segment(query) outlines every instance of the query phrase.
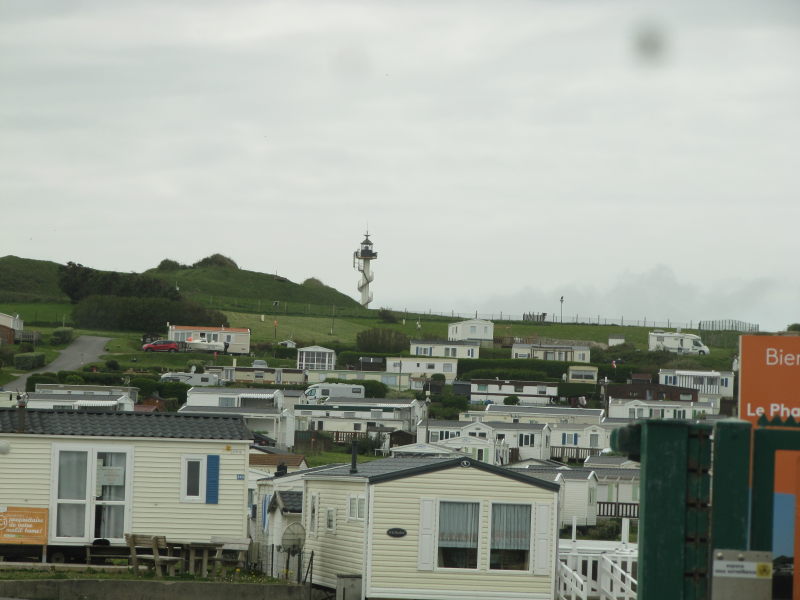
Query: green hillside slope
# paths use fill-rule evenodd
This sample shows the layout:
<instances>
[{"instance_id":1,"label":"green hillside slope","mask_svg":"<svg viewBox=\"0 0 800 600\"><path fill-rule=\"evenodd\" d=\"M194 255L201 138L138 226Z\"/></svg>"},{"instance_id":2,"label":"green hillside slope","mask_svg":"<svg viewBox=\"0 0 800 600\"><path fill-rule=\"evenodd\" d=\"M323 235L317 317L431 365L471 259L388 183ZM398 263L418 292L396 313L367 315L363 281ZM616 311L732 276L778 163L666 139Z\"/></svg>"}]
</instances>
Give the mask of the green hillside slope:
<instances>
[{"instance_id":1,"label":"green hillside slope","mask_svg":"<svg viewBox=\"0 0 800 600\"><path fill-rule=\"evenodd\" d=\"M68 299L59 288L57 279L59 265L55 262L22 258L9 255L0 258L0 302L22 302L29 301L62 302Z\"/></svg>"},{"instance_id":2,"label":"green hillside slope","mask_svg":"<svg viewBox=\"0 0 800 600\"><path fill-rule=\"evenodd\" d=\"M333 288L313 279L300 284L294 283L283 277L230 267L204 266L165 271L157 269L146 270L147 275L163 279L178 286L182 295L207 306L229 310L238 309L247 312L270 312L273 308L273 302L280 302L280 312L285 311L285 303L289 303L291 312L306 312L306 306L315 307L309 312L318 314L322 308L335 305L337 309L346 308L348 313L365 312L358 302Z\"/></svg>"}]
</instances>

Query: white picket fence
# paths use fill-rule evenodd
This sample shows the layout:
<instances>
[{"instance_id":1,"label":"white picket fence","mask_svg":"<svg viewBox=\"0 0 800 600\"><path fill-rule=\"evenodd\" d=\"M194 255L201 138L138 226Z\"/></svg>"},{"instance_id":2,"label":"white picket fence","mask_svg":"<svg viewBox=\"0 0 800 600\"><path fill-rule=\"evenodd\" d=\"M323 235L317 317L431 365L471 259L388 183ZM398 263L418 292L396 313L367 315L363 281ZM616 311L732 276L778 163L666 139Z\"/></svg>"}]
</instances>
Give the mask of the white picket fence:
<instances>
[{"instance_id":1,"label":"white picket fence","mask_svg":"<svg viewBox=\"0 0 800 600\"><path fill-rule=\"evenodd\" d=\"M557 588L558 600L636 600L637 594L636 570L638 549L635 544L624 544L619 542L561 540L557 573Z\"/></svg>"}]
</instances>

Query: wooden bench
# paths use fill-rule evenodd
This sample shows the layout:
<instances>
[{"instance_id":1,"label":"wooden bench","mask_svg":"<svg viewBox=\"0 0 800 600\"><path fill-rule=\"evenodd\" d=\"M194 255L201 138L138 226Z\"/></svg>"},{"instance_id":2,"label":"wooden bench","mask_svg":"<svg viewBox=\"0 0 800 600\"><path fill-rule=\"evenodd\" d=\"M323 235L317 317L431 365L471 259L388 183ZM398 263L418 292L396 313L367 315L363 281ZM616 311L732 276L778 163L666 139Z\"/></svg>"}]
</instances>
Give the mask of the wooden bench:
<instances>
[{"instance_id":1,"label":"wooden bench","mask_svg":"<svg viewBox=\"0 0 800 600\"><path fill-rule=\"evenodd\" d=\"M130 551L129 562L138 576L140 561L153 568L157 577L163 577L162 567L166 566L169 575L173 577L177 566L183 562L183 558L179 556L172 556L168 545L164 536L151 536L132 534L125 534L126 543ZM145 553L138 553L140 548Z\"/></svg>"},{"instance_id":2,"label":"wooden bench","mask_svg":"<svg viewBox=\"0 0 800 600\"><path fill-rule=\"evenodd\" d=\"M97 564L106 564L109 559L122 559L129 560L130 552L128 546L114 546L107 543L95 543L85 546L86 565Z\"/></svg>"},{"instance_id":3,"label":"wooden bench","mask_svg":"<svg viewBox=\"0 0 800 600\"><path fill-rule=\"evenodd\" d=\"M234 578L238 578L239 572L245 568L247 556L251 541L249 538L232 538L220 536L211 536L211 543L223 544L222 546L211 559L215 567L219 568L221 577L225 577L229 569L233 569L234 574Z\"/></svg>"}]
</instances>

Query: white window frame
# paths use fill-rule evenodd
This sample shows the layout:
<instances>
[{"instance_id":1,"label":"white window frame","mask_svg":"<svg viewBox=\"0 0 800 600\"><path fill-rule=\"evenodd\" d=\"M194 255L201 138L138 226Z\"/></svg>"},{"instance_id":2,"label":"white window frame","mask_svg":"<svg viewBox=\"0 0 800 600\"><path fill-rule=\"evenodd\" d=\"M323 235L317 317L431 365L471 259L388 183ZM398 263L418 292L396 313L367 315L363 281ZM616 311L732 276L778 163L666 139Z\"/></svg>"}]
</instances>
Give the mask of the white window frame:
<instances>
[{"instance_id":1,"label":"white window frame","mask_svg":"<svg viewBox=\"0 0 800 600\"><path fill-rule=\"evenodd\" d=\"M325 530L328 532L335 533L336 529L336 508L328 505L325 509Z\"/></svg>"},{"instance_id":2,"label":"white window frame","mask_svg":"<svg viewBox=\"0 0 800 600\"><path fill-rule=\"evenodd\" d=\"M348 498L348 521L354 520L355 521L361 521L365 520L366 510L366 499L365 495L352 494Z\"/></svg>"},{"instance_id":3,"label":"white window frame","mask_svg":"<svg viewBox=\"0 0 800 600\"><path fill-rule=\"evenodd\" d=\"M482 500L474 498L455 498L448 497L444 498L438 498L436 502L435 525L434 529L433 570L437 571L454 573L477 572L486 571L481 562L481 558L483 554L485 543L482 524L485 517L486 502ZM442 502L455 503L465 503L478 504L478 538L476 568L439 567L439 555L439 527L441 508Z\"/></svg>"},{"instance_id":4,"label":"white window frame","mask_svg":"<svg viewBox=\"0 0 800 600\"><path fill-rule=\"evenodd\" d=\"M533 503L525 502L516 502L509 501L505 502L489 502L487 519L488 519L489 539L486 559L487 561L486 570L490 573L533 573L534 548L535 512L536 508ZM492 519L492 508L494 504L501 505L522 505L530 507L530 521L529 528L530 536L528 553L528 568L523 570L491 569L491 561Z\"/></svg>"},{"instance_id":5,"label":"white window frame","mask_svg":"<svg viewBox=\"0 0 800 600\"><path fill-rule=\"evenodd\" d=\"M207 460L207 455L181 455L181 475L180 502L185 503L206 503ZM188 463L197 461L200 463L199 472L199 496L187 496L188 472Z\"/></svg>"},{"instance_id":6,"label":"white window frame","mask_svg":"<svg viewBox=\"0 0 800 600\"><path fill-rule=\"evenodd\" d=\"M133 486L134 454L133 446L98 445L84 444L52 444L51 451L50 516L48 527L48 539L50 543L81 540L89 542L95 538L92 527L95 502L94 492L96 485L96 459L97 453L126 453L126 468L124 514L124 531L130 531L132 522ZM80 451L87 452L87 497L83 502L86 506L85 518L84 537L57 537L58 477L59 451ZM108 538L113 541L124 542L124 538Z\"/></svg>"}]
</instances>

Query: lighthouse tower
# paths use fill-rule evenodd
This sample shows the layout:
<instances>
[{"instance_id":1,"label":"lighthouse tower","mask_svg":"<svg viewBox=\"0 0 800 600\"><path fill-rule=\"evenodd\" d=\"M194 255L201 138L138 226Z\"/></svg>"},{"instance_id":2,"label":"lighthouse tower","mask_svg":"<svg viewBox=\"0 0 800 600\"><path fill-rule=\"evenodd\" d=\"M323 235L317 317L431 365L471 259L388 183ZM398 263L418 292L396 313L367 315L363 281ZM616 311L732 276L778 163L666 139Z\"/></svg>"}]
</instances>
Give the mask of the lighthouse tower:
<instances>
[{"instance_id":1,"label":"lighthouse tower","mask_svg":"<svg viewBox=\"0 0 800 600\"><path fill-rule=\"evenodd\" d=\"M354 252L353 259L353 267L360 272L362 276L358 284L358 289L361 294L361 304L366 308L374 298L369 289L370 283L374 280L374 276L371 271L371 261L377 258L377 253L373 251L373 243L370 241L368 231L364 239L361 243L359 249Z\"/></svg>"}]
</instances>

